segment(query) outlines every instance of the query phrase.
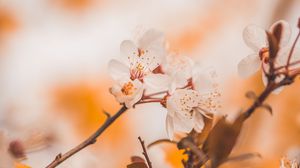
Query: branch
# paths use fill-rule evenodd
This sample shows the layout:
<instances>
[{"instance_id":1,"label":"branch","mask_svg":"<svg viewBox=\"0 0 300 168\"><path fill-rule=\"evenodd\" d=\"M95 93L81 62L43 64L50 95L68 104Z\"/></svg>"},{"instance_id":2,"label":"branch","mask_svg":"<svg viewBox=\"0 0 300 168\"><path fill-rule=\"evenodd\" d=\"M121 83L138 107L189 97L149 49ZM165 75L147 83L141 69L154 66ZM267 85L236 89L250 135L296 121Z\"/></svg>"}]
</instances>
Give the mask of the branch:
<instances>
[{"instance_id":1,"label":"branch","mask_svg":"<svg viewBox=\"0 0 300 168\"><path fill-rule=\"evenodd\" d=\"M91 136L75 147L64 154L58 154L56 157L46 168L54 168L78 152L90 145L94 144L97 140L97 139L112 123L124 113L127 109L124 105L117 113L112 116L105 112L107 118L103 125L100 126Z\"/></svg>"},{"instance_id":2,"label":"branch","mask_svg":"<svg viewBox=\"0 0 300 168\"><path fill-rule=\"evenodd\" d=\"M142 137L138 137L139 140L143 149L143 155L144 155L148 165L148 168L152 168L152 165L148 155L147 152L144 142L141 138Z\"/></svg>"}]
</instances>

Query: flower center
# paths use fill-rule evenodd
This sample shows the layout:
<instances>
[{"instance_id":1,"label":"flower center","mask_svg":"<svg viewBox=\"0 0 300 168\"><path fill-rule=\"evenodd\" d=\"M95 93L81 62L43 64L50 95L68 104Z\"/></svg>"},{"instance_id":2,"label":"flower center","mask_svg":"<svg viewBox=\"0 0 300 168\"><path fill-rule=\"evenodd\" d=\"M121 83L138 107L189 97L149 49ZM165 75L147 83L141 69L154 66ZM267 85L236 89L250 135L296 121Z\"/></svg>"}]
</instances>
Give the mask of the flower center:
<instances>
[{"instance_id":1,"label":"flower center","mask_svg":"<svg viewBox=\"0 0 300 168\"><path fill-rule=\"evenodd\" d=\"M144 75L144 66L142 64L138 63L135 68L134 67L131 71L131 80L139 79L141 82Z\"/></svg>"},{"instance_id":2,"label":"flower center","mask_svg":"<svg viewBox=\"0 0 300 168\"><path fill-rule=\"evenodd\" d=\"M264 63L268 63L269 59L269 48L265 47L261 49L260 48L259 54L260 60L264 62Z\"/></svg>"},{"instance_id":3,"label":"flower center","mask_svg":"<svg viewBox=\"0 0 300 168\"><path fill-rule=\"evenodd\" d=\"M125 83L122 88L121 90L124 95L132 95L134 90L137 89L133 87L135 86L131 83L133 82L127 82L129 83Z\"/></svg>"}]
</instances>

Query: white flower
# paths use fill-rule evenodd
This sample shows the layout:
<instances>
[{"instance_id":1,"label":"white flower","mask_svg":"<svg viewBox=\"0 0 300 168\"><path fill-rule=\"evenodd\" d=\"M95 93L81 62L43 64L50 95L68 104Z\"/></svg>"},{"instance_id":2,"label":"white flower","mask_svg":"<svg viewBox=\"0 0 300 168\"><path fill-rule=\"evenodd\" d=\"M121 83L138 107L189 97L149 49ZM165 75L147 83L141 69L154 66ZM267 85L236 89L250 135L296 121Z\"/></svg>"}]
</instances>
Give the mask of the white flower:
<instances>
[{"instance_id":1,"label":"white flower","mask_svg":"<svg viewBox=\"0 0 300 168\"><path fill-rule=\"evenodd\" d=\"M152 73L152 71L160 65L162 61L165 54L164 37L162 33L156 31L151 29L144 34L138 41L137 43L129 40L122 41L120 48L121 54L123 61L111 60L108 67L111 75L114 80L118 80L124 78L129 78L132 80L138 79L143 81L144 77Z\"/></svg>"},{"instance_id":2,"label":"white flower","mask_svg":"<svg viewBox=\"0 0 300 168\"><path fill-rule=\"evenodd\" d=\"M267 65L269 54L269 49L267 37L265 30L255 25L249 25L244 29L243 36L245 42L247 46L251 48L254 52L254 53L249 55L241 60L238 65L238 72L241 77L245 77L245 78L250 76L259 70L259 68L263 66L267 69L268 69L268 63ZM279 46L281 49L285 48L285 47L289 41L291 34L291 29L288 23L282 20L280 20L273 24L269 30L271 33L276 25L281 24L283 27L281 39ZM277 65L282 65L286 63L282 60L287 60L287 56L286 52L279 52L278 55L277 59L275 63ZM263 73L263 78L266 76ZM264 81L264 83L267 79L263 79ZM284 62L279 62L282 61Z\"/></svg>"},{"instance_id":3,"label":"white flower","mask_svg":"<svg viewBox=\"0 0 300 168\"><path fill-rule=\"evenodd\" d=\"M188 57L184 56L174 55L168 55L165 60L162 64L162 73L164 74L157 74L149 75L149 77L145 78L145 83L147 83L150 88L155 88L159 90L167 90L170 92L168 93L172 93L178 88L182 88L186 86L188 82L188 81L192 76L192 72L194 67L194 63L192 59Z\"/></svg>"},{"instance_id":4,"label":"white flower","mask_svg":"<svg viewBox=\"0 0 300 168\"><path fill-rule=\"evenodd\" d=\"M192 80L192 88L200 93L203 100L202 107L211 113L216 114L221 105L220 104L220 100L221 94L218 87L217 79L217 75L214 69L210 67L206 67L208 68L203 68L194 70Z\"/></svg>"},{"instance_id":5,"label":"white flower","mask_svg":"<svg viewBox=\"0 0 300 168\"><path fill-rule=\"evenodd\" d=\"M121 80L113 86L110 90L111 94L113 94L118 102L120 103L124 103L127 108L131 108L142 98L144 90L143 84L137 79L136 79L132 81L131 79L126 79L128 80Z\"/></svg>"},{"instance_id":6,"label":"white flower","mask_svg":"<svg viewBox=\"0 0 300 168\"><path fill-rule=\"evenodd\" d=\"M210 109L206 108L209 107L206 105L207 101L198 91L185 89L177 89L171 96L167 98L166 106L168 111L166 119L166 126L168 137L173 140L173 132L178 131L188 133L193 129L198 132L201 132L204 127L204 120L203 116L209 117L207 115L211 113Z\"/></svg>"}]
</instances>

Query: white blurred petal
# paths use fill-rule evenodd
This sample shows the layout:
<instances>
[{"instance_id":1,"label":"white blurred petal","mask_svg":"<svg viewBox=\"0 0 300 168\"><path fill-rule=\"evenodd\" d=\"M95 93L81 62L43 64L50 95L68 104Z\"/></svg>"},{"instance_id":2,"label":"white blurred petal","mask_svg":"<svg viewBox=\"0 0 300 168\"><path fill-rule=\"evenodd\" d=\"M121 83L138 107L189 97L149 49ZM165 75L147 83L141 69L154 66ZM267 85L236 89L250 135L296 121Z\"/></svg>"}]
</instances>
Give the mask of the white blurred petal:
<instances>
[{"instance_id":1,"label":"white blurred petal","mask_svg":"<svg viewBox=\"0 0 300 168\"><path fill-rule=\"evenodd\" d=\"M128 67L124 64L118 61L113 59L114 60L111 60L108 64L108 69L109 73L114 80L118 80L123 78L128 77L130 76L129 67Z\"/></svg>"},{"instance_id":2,"label":"white blurred petal","mask_svg":"<svg viewBox=\"0 0 300 168\"><path fill-rule=\"evenodd\" d=\"M139 46L139 47L143 48L147 48L148 47L154 43L156 43L160 45L163 45L164 41L164 35L163 33L158 31L154 29L149 29L151 30L146 31L142 37L140 38L138 42Z\"/></svg>"},{"instance_id":3,"label":"white blurred petal","mask_svg":"<svg viewBox=\"0 0 300 168\"><path fill-rule=\"evenodd\" d=\"M203 94L204 93L210 92L213 88L213 82L210 75L208 74L203 73L199 73L196 77L193 77L194 80L193 81L195 87L195 91L196 90Z\"/></svg>"},{"instance_id":4,"label":"white blurred petal","mask_svg":"<svg viewBox=\"0 0 300 168\"><path fill-rule=\"evenodd\" d=\"M238 73L240 77L246 78L252 75L256 72L257 72L260 67L261 63L259 56L255 54L251 54L253 55L249 55L241 60L238 65Z\"/></svg>"},{"instance_id":5,"label":"white blurred petal","mask_svg":"<svg viewBox=\"0 0 300 168\"><path fill-rule=\"evenodd\" d=\"M166 129L168 137L170 140L173 140L174 132L174 127L173 120L171 116L167 115L166 120Z\"/></svg>"},{"instance_id":6,"label":"white blurred petal","mask_svg":"<svg viewBox=\"0 0 300 168\"><path fill-rule=\"evenodd\" d=\"M162 74L150 74L144 77L144 83L150 88L160 90L167 90L168 87L171 81L170 77L166 75Z\"/></svg>"},{"instance_id":7,"label":"white blurred petal","mask_svg":"<svg viewBox=\"0 0 300 168\"><path fill-rule=\"evenodd\" d=\"M267 37L264 29L261 28L256 25L250 25L246 27L243 32L243 38L246 44L252 49L256 52L259 52L260 49L268 46Z\"/></svg>"},{"instance_id":8,"label":"white blurred petal","mask_svg":"<svg viewBox=\"0 0 300 168\"><path fill-rule=\"evenodd\" d=\"M174 125L174 129L177 131L188 133L193 129L194 125L193 118L185 117L177 113L176 112L173 118Z\"/></svg>"},{"instance_id":9,"label":"white blurred petal","mask_svg":"<svg viewBox=\"0 0 300 168\"><path fill-rule=\"evenodd\" d=\"M165 55L165 51L163 47L164 46L162 46L158 44L153 43L152 45L145 47L147 48L141 48L143 49L145 53L139 59L139 60L145 67L145 69L151 72L161 64Z\"/></svg>"},{"instance_id":10,"label":"white blurred petal","mask_svg":"<svg viewBox=\"0 0 300 168\"><path fill-rule=\"evenodd\" d=\"M138 59L138 49L134 43L135 42L133 42L129 40L126 40L122 42L120 46L120 51L123 58L121 59L125 59L127 64L129 65L127 66L131 66L135 65Z\"/></svg>"},{"instance_id":11,"label":"white blurred petal","mask_svg":"<svg viewBox=\"0 0 300 168\"><path fill-rule=\"evenodd\" d=\"M195 111L194 118L195 128L194 126L195 131L199 132L198 133L202 131L205 125L203 117L198 111Z\"/></svg>"}]
</instances>

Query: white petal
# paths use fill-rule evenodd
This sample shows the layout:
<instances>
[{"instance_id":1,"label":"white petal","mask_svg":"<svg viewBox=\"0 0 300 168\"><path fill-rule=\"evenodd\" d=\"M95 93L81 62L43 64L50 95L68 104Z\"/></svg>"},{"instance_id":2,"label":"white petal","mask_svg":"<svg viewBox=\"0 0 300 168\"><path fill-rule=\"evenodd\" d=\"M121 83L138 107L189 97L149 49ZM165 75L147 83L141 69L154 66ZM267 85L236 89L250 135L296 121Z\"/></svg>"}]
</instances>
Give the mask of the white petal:
<instances>
[{"instance_id":1,"label":"white petal","mask_svg":"<svg viewBox=\"0 0 300 168\"><path fill-rule=\"evenodd\" d=\"M138 101L140 101L143 95L144 89L143 85L140 81L136 79L136 80L133 81L133 84L136 89L134 93L132 94L134 95L127 96L128 98L129 99L125 100L125 104L127 108L132 108L134 104L135 105Z\"/></svg>"},{"instance_id":2,"label":"white petal","mask_svg":"<svg viewBox=\"0 0 300 168\"><path fill-rule=\"evenodd\" d=\"M202 131L204 127L205 123L204 122L203 116L197 111L196 110L194 116L195 128L194 126L195 131L199 132L198 133Z\"/></svg>"},{"instance_id":3,"label":"white petal","mask_svg":"<svg viewBox=\"0 0 300 168\"><path fill-rule=\"evenodd\" d=\"M164 35L160 32L157 31L153 29L151 29L147 31L139 41L138 44L138 48L142 49L144 52L144 53L140 58L139 60L142 65L144 65L145 69L151 72L152 71L160 65L164 59L165 54L166 54L165 50L164 41Z\"/></svg>"},{"instance_id":4,"label":"white petal","mask_svg":"<svg viewBox=\"0 0 300 168\"><path fill-rule=\"evenodd\" d=\"M283 20L280 20L276 22L270 27L270 31L273 32L274 28L277 24L281 24L283 27L282 33L281 36L280 47L284 47L289 41L291 36L291 28L288 22L287 22Z\"/></svg>"},{"instance_id":5,"label":"white petal","mask_svg":"<svg viewBox=\"0 0 300 168\"><path fill-rule=\"evenodd\" d=\"M162 74L150 74L144 77L144 82L146 85L147 86L151 88L152 89L163 90L167 90L169 85L170 85L171 81L170 77L166 75Z\"/></svg>"},{"instance_id":6,"label":"white petal","mask_svg":"<svg viewBox=\"0 0 300 168\"><path fill-rule=\"evenodd\" d=\"M246 27L243 32L243 38L246 44L252 49L256 52L259 52L260 49L268 46L267 37L264 29L261 28L255 25L250 25Z\"/></svg>"},{"instance_id":7,"label":"white petal","mask_svg":"<svg viewBox=\"0 0 300 168\"><path fill-rule=\"evenodd\" d=\"M178 104L176 102L176 97L172 96L168 97L166 104L167 109L168 111L168 115L169 115L173 117L175 116L173 115L177 112L178 108Z\"/></svg>"},{"instance_id":8,"label":"white petal","mask_svg":"<svg viewBox=\"0 0 300 168\"><path fill-rule=\"evenodd\" d=\"M153 44L149 46L146 48L142 48L145 52L145 54L141 56L140 56L139 60L142 65L144 65L144 66L146 70L151 72L160 65L161 65L162 62L166 52L165 51L164 47L158 44L154 44L153 42Z\"/></svg>"},{"instance_id":9,"label":"white petal","mask_svg":"<svg viewBox=\"0 0 300 168\"><path fill-rule=\"evenodd\" d=\"M195 87L195 90L199 91L201 93L205 93L210 92L213 88L214 81L213 83L211 76L207 73L206 74L204 73L200 73L194 77L193 78L193 83Z\"/></svg>"},{"instance_id":10,"label":"white petal","mask_svg":"<svg viewBox=\"0 0 300 168\"><path fill-rule=\"evenodd\" d=\"M279 50L276 62L277 63L276 66L281 66L286 65L288 58L291 48L289 45L288 47L284 47ZM292 63L296 61L299 61L300 59L300 50L299 48L295 48L291 57L290 63ZM294 68L300 68L300 64L298 64L296 65L291 66Z\"/></svg>"},{"instance_id":11,"label":"white petal","mask_svg":"<svg viewBox=\"0 0 300 168\"><path fill-rule=\"evenodd\" d=\"M173 120L171 116L167 115L166 120L166 128L167 134L170 140L173 140L174 132L174 127Z\"/></svg>"},{"instance_id":12,"label":"white petal","mask_svg":"<svg viewBox=\"0 0 300 168\"><path fill-rule=\"evenodd\" d=\"M113 59L114 60L111 60L108 64L108 69L109 73L114 80L119 80L123 78L128 77L130 76L129 67L128 67L124 64L118 61Z\"/></svg>"},{"instance_id":13,"label":"white petal","mask_svg":"<svg viewBox=\"0 0 300 168\"><path fill-rule=\"evenodd\" d=\"M178 131L188 133L193 129L194 125L193 118L185 117L184 117L181 115L177 113L176 112L174 118L173 116L174 127L176 131Z\"/></svg>"},{"instance_id":14,"label":"white petal","mask_svg":"<svg viewBox=\"0 0 300 168\"><path fill-rule=\"evenodd\" d=\"M250 76L256 72L257 72L260 67L261 63L259 56L255 54L251 54L253 55L249 55L240 61L238 65L238 72L240 77L246 78Z\"/></svg>"},{"instance_id":15,"label":"white petal","mask_svg":"<svg viewBox=\"0 0 300 168\"><path fill-rule=\"evenodd\" d=\"M184 78L186 79L191 78L192 74L192 71L194 67L194 63L192 59L188 57L184 56L174 55L168 55L166 58L166 62L162 67L164 72L170 75L179 76L181 77L179 78Z\"/></svg>"},{"instance_id":16,"label":"white petal","mask_svg":"<svg viewBox=\"0 0 300 168\"><path fill-rule=\"evenodd\" d=\"M136 65L136 63L138 60L138 50L137 46L133 42L129 40L126 40L122 42L120 46L120 51L123 59L127 61L126 62L130 67Z\"/></svg>"},{"instance_id":17,"label":"white petal","mask_svg":"<svg viewBox=\"0 0 300 168\"><path fill-rule=\"evenodd\" d=\"M164 41L164 35L163 33L153 29L151 29L144 33L144 34L139 40L138 45L139 43L139 47L144 48L146 48L154 43L158 43L159 45L163 45Z\"/></svg>"},{"instance_id":18,"label":"white petal","mask_svg":"<svg viewBox=\"0 0 300 168\"><path fill-rule=\"evenodd\" d=\"M176 101L178 104L179 105L184 105L188 107L197 107L199 103L199 101L200 93L198 91L185 89L179 89L175 91L174 96L176 97ZM182 104L183 103L185 104Z\"/></svg>"}]
</instances>

